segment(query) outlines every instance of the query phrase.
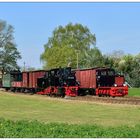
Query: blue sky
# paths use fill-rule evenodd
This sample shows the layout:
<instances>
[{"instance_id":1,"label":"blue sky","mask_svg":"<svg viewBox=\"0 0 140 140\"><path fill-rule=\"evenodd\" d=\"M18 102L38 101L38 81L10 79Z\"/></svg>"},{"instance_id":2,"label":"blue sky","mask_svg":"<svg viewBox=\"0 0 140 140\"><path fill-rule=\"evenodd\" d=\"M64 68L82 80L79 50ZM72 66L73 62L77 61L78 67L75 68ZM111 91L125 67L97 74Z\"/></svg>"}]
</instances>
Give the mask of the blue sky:
<instances>
[{"instance_id":1,"label":"blue sky","mask_svg":"<svg viewBox=\"0 0 140 140\"><path fill-rule=\"evenodd\" d=\"M103 54L112 52L114 50L123 50L125 53L136 54L140 53L140 3L63 3L19 3L4 3L0 2L0 19L7 21L7 23L12 25L15 29L14 35L18 50L21 52L22 58L18 63L22 67L25 60L26 66L32 66L38 68L42 67L42 63L40 63L40 54L44 51L43 45L48 42L48 37L50 37L54 28L60 25L65 25L70 22L75 23L80 23L89 28L91 32L96 34L97 42L97 47L101 50Z\"/></svg>"}]
</instances>

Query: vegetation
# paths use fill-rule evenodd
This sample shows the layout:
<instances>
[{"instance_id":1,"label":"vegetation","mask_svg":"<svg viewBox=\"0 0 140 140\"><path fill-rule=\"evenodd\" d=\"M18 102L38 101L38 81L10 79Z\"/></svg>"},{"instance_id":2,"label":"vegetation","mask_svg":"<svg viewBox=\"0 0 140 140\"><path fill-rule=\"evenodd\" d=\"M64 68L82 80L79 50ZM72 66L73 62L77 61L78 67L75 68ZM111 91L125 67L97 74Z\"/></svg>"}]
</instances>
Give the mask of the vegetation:
<instances>
[{"instance_id":1,"label":"vegetation","mask_svg":"<svg viewBox=\"0 0 140 140\"><path fill-rule=\"evenodd\" d=\"M85 67L87 68L94 67L92 66L97 67L103 67L104 65L104 59L100 50L96 47L92 48L86 52L85 53Z\"/></svg>"},{"instance_id":2,"label":"vegetation","mask_svg":"<svg viewBox=\"0 0 140 140\"><path fill-rule=\"evenodd\" d=\"M6 71L9 71L14 69L19 68L17 64L17 60L21 58L20 54L17 49L16 46L15 42L14 44L14 39L13 35L14 29L11 25L8 25L5 21L1 21L0 19L0 71L2 71L2 73Z\"/></svg>"},{"instance_id":3,"label":"vegetation","mask_svg":"<svg viewBox=\"0 0 140 140\"><path fill-rule=\"evenodd\" d=\"M59 123L46 123L48 124L41 123L37 121L30 121L32 122L26 121L16 121L16 122L9 120L0 119L0 137L3 138L140 138L140 132L139 134L140 129L140 125L136 125L132 127L125 126L113 127L104 127L96 125L78 125Z\"/></svg>"},{"instance_id":4,"label":"vegetation","mask_svg":"<svg viewBox=\"0 0 140 140\"><path fill-rule=\"evenodd\" d=\"M139 115L140 115L140 111L139 106L124 105L110 104L105 104L89 102L75 101L64 99L58 99L46 97L38 95L33 95L35 96L30 95L18 94L14 94L0 92L0 117L7 119L16 120L37 120L41 122L48 122L46 123L55 122L63 123L76 124L96 124L106 126L115 126L126 125L133 126L137 124L139 124L140 120Z\"/></svg>"},{"instance_id":5,"label":"vegetation","mask_svg":"<svg viewBox=\"0 0 140 140\"><path fill-rule=\"evenodd\" d=\"M64 26L60 26L53 31L52 37L50 37L47 43L44 47L45 49L44 53L41 56L41 60L43 60L45 69L46 68L52 68L62 66L67 66L68 63L71 63L72 68L76 68L76 60L78 56L79 62L79 67L84 67L85 57L85 53L89 51L91 46L95 45L96 41L96 39L95 35L91 33L89 29L87 27L80 24L76 24L74 25L70 23L69 24L63 27Z\"/></svg>"},{"instance_id":6,"label":"vegetation","mask_svg":"<svg viewBox=\"0 0 140 140\"><path fill-rule=\"evenodd\" d=\"M134 96L139 97L140 95L140 88L129 88L129 96Z\"/></svg>"},{"instance_id":7,"label":"vegetation","mask_svg":"<svg viewBox=\"0 0 140 140\"><path fill-rule=\"evenodd\" d=\"M50 98L38 95L31 96L33 95L8 93L0 91L0 134L0 138L71 138L130 138L140 138L140 118L138 117L140 114L140 106L109 104L105 104L89 102L76 101L60 99ZM137 96L139 93L139 89L129 89L129 96Z\"/></svg>"}]
</instances>

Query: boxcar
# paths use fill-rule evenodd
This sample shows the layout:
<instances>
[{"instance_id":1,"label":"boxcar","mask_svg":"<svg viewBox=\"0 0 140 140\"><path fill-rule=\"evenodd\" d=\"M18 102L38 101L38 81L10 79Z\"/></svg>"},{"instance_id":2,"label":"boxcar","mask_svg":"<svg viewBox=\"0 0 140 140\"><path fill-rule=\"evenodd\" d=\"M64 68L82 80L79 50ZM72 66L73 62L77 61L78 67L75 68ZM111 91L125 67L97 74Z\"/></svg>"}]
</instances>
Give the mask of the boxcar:
<instances>
[{"instance_id":1,"label":"boxcar","mask_svg":"<svg viewBox=\"0 0 140 140\"><path fill-rule=\"evenodd\" d=\"M22 81L23 83L22 87L25 88L29 88L29 72L22 72Z\"/></svg>"},{"instance_id":2,"label":"boxcar","mask_svg":"<svg viewBox=\"0 0 140 140\"><path fill-rule=\"evenodd\" d=\"M39 87L38 88L37 80L45 75L46 71L44 70L39 70L37 71L30 71L28 75L29 75L29 89L33 90L35 93L36 91ZM27 77L27 79L28 79L28 78Z\"/></svg>"},{"instance_id":3,"label":"boxcar","mask_svg":"<svg viewBox=\"0 0 140 140\"><path fill-rule=\"evenodd\" d=\"M26 91L27 92L33 92L33 93L37 91L38 89L37 83L37 79L43 77L45 73L45 71L43 70L39 70L37 71L25 71L20 74L20 72L18 76L18 77L22 77L18 80L16 78L12 83L12 87L16 90L24 92Z\"/></svg>"}]
</instances>

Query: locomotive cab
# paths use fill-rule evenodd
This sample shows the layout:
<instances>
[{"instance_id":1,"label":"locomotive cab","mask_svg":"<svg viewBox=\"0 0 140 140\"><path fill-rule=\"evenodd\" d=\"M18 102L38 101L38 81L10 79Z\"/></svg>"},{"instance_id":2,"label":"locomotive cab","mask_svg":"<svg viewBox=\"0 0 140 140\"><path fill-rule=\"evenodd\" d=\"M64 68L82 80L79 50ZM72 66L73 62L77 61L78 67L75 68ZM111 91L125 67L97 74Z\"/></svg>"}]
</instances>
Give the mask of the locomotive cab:
<instances>
[{"instance_id":1,"label":"locomotive cab","mask_svg":"<svg viewBox=\"0 0 140 140\"><path fill-rule=\"evenodd\" d=\"M108 69L110 68L106 69L97 70L96 73L97 87L115 87L126 86L125 84L125 80L123 75L120 75L116 74L114 69Z\"/></svg>"},{"instance_id":2,"label":"locomotive cab","mask_svg":"<svg viewBox=\"0 0 140 140\"><path fill-rule=\"evenodd\" d=\"M114 97L119 96L124 96L128 94L128 88L126 84L125 85L125 81L124 76L116 74L115 71L115 70L109 68L107 69L100 69L96 71L96 80L97 82L96 95L103 96L110 96Z\"/></svg>"},{"instance_id":3,"label":"locomotive cab","mask_svg":"<svg viewBox=\"0 0 140 140\"><path fill-rule=\"evenodd\" d=\"M96 76L97 84L97 88L98 86L101 87L99 86L106 87L108 86L109 87L114 85L115 79L115 71L112 69L100 69L96 71Z\"/></svg>"}]
</instances>

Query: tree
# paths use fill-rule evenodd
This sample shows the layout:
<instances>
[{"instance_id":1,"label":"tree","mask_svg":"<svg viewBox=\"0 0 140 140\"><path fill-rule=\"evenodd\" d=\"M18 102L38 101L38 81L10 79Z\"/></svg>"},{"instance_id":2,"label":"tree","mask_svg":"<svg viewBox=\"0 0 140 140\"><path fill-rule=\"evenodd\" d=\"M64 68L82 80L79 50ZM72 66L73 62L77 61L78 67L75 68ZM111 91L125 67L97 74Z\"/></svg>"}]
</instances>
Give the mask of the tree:
<instances>
[{"instance_id":1,"label":"tree","mask_svg":"<svg viewBox=\"0 0 140 140\"><path fill-rule=\"evenodd\" d=\"M124 55L124 52L121 50L114 50L112 53L104 55L103 58L104 56L104 66L111 67L109 68L113 68L117 71L115 72L119 72L120 74L119 64L122 59Z\"/></svg>"},{"instance_id":2,"label":"tree","mask_svg":"<svg viewBox=\"0 0 140 140\"><path fill-rule=\"evenodd\" d=\"M77 64L75 64L76 60L76 56L75 51L74 49L66 46L64 46L60 48L58 47L53 47L50 49L51 48L46 48L46 52L44 53L42 57L44 57L42 58L48 61L44 61L45 65L46 66L48 67L46 68L57 68L61 66L62 67L66 67L70 61L71 62L72 62L71 66L73 67Z\"/></svg>"},{"instance_id":3,"label":"tree","mask_svg":"<svg viewBox=\"0 0 140 140\"><path fill-rule=\"evenodd\" d=\"M114 68L114 59L111 57L107 55L103 55L103 66L111 68Z\"/></svg>"},{"instance_id":4,"label":"tree","mask_svg":"<svg viewBox=\"0 0 140 140\"><path fill-rule=\"evenodd\" d=\"M62 66L66 66L69 61L71 61L72 67L75 68L76 68L76 62L77 58L76 55L78 55L79 61L79 66L82 67L83 65L81 59L82 61L84 54L85 56L85 51L88 51L93 44L94 46L96 42L96 38L95 35L92 34L87 27L80 24L76 24L74 25L70 23L69 24L63 27L64 26L60 26L56 28L53 32L52 37L50 37L47 43L47 44L43 45L45 50L41 56L41 59L44 63L44 67L47 68L52 68Z\"/></svg>"},{"instance_id":5,"label":"tree","mask_svg":"<svg viewBox=\"0 0 140 140\"><path fill-rule=\"evenodd\" d=\"M131 78L132 79L130 79L133 86L136 87L140 87L140 52L139 54L133 57L133 65L130 66L132 66L132 70L130 74Z\"/></svg>"},{"instance_id":6,"label":"tree","mask_svg":"<svg viewBox=\"0 0 140 140\"><path fill-rule=\"evenodd\" d=\"M85 52L86 58L85 56L85 61L86 67L102 67L104 64L103 65L104 61L101 51L96 47L93 48L92 47L89 51Z\"/></svg>"},{"instance_id":7,"label":"tree","mask_svg":"<svg viewBox=\"0 0 140 140\"><path fill-rule=\"evenodd\" d=\"M122 58L119 62L118 65L118 69L122 71L124 74L127 73L131 72L132 71L134 67L132 66L136 65L134 63L134 59L132 55L126 55L123 57Z\"/></svg>"},{"instance_id":8,"label":"tree","mask_svg":"<svg viewBox=\"0 0 140 140\"><path fill-rule=\"evenodd\" d=\"M8 25L5 21L1 21L0 19L0 71L2 71L2 73L6 71L11 71L9 70L17 69L19 68L17 64L17 60L21 58L20 53L18 51L14 42L13 31L14 33L14 28L10 25Z\"/></svg>"}]
</instances>

